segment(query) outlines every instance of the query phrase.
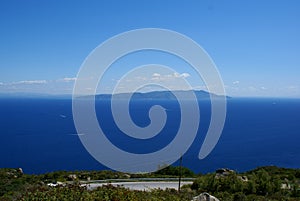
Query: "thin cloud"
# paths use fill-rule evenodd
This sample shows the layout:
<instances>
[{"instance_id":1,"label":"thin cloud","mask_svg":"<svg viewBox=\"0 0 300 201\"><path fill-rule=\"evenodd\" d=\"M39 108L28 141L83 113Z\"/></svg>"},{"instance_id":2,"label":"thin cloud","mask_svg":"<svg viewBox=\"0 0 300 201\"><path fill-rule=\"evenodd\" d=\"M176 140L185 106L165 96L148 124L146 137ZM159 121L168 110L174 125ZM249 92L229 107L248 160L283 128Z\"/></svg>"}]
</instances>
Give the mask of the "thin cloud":
<instances>
[{"instance_id":1,"label":"thin cloud","mask_svg":"<svg viewBox=\"0 0 300 201\"><path fill-rule=\"evenodd\" d=\"M188 73L183 73L179 76L185 78L190 77L190 74Z\"/></svg>"},{"instance_id":2,"label":"thin cloud","mask_svg":"<svg viewBox=\"0 0 300 201\"><path fill-rule=\"evenodd\" d=\"M190 74L188 73L181 73L181 74L176 72L172 74L170 74L162 75L158 73L153 73L152 76L151 80L159 80L163 81L166 80L170 80L178 78L186 78L190 76Z\"/></svg>"},{"instance_id":3,"label":"thin cloud","mask_svg":"<svg viewBox=\"0 0 300 201\"><path fill-rule=\"evenodd\" d=\"M183 73L181 74L176 72L172 75L176 78L182 78L180 77L185 78L186 78L190 76L190 74L188 73Z\"/></svg>"},{"instance_id":4,"label":"thin cloud","mask_svg":"<svg viewBox=\"0 0 300 201\"><path fill-rule=\"evenodd\" d=\"M290 85L292 86L288 86L287 89L293 90L298 89L300 88L298 86Z\"/></svg>"},{"instance_id":5,"label":"thin cloud","mask_svg":"<svg viewBox=\"0 0 300 201\"><path fill-rule=\"evenodd\" d=\"M138 76L136 77L135 78L135 79L145 81L147 80L147 77L142 76Z\"/></svg>"},{"instance_id":6,"label":"thin cloud","mask_svg":"<svg viewBox=\"0 0 300 201\"><path fill-rule=\"evenodd\" d=\"M78 79L75 77L66 77L61 80L61 81L66 82L70 82L75 81Z\"/></svg>"},{"instance_id":7,"label":"thin cloud","mask_svg":"<svg viewBox=\"0 0 300 201\"><path fill-rule=\"evenodd\" d=\"M233 84L236 85L240 83L238 80L236 81L234 81Z\"/></svg>"},{"instance_id":8,"label":"thin cloud","mask_svg":"<svg viewBox=\"0 0 300 201\"><path fill-rule=\"evenodd\" d=\"M291 93L300 93L300 87L299 86L291 85L289 86L284 88L284 91L287 91Z\"/></svg>"},{"instance_id":9,"label":"thin cloud","mask_svg":"<svg viewBox=\"0 0 300 201\"><path fill-rule=\"evenodd\" d=\"M267 88L263 86L259 88L262 90L267 90Z\"/></svg>"},{"instance_id":10,"label":"thin cloud","mask_svg":"<svg viewBox=\"0 0 300 201\"><path fill-rule=\"evenodd\" d=\"M257 88L253 86L249 86L248 89L251 91L257 91Z\"/></svg>"},{"instance_id":11,"label":"thin cloud","mask_svg":"<svg viewBox=\"0 0 300 201\"><path fill-rule=\"evenodd\" d=\"M10 83L14 85L14 84L18 84L16 85L21 84L45 84L48 82L45 80L23 80L25 81L21 81Z\"/></svg>"},{"instance_id":12,"label":"thin cloud","mask_svg":"<svg viewBox=\"0 0 300 201\"><path fill-rule=\"evenodd\" d=\"M194 90L207 90L207 88L204 84L203 86L201 85L193 87Z\"/></svg>"},{"instance_id":13,"label":"thin cloud","mask_svg":"<svg viewBox=\"0 0 300 201\"><path fill-rule=\"evenodd\" d=\"M161 74L157 73L153 73L152 76L151 80L161 80L162 76Z\"/></svg>"}]
</instances>

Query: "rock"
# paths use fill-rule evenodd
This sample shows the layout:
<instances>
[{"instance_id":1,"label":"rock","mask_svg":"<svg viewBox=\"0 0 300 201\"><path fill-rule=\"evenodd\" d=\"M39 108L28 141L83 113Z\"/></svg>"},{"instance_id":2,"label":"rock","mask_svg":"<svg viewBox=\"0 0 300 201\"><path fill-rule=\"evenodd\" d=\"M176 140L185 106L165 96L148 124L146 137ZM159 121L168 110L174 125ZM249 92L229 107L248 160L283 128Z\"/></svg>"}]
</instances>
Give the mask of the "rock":
<instances>
[{"instance_id":1,"label":"rock","mask_svg":"<svg viewBox=\"0 0 300 201\"><path fill-rule=\"evenodd\" d=\"M56 183L48 183L47 185L50 187L63 186L64 186L66 185L62 182L57 181Z\"/></svg>"},{"instance_id":2,"label":"rock","mask_svg":"<svg viewBox=\"0 0 300 201\"><path fill-rule=\"evenodd\" d=\"M288 179L286 177L284 180L284 183L281 184L281 189L287 190L291 190L292 188Z\"/></svg>"},{"instance_id":3,"label":"rock","mask_svg":"<svg viewBox=\"0 0 300 201\"><path fill-rule=\"evenodd\" d=\"M19 173L23 174L23 172L22 168L18 168Z\"/></svg>"},{"instance_id":4,"label":"rock","mask_svg":"<svg viewBox=\"0 0 300 201\"><path fill-rule=\"evenodd\" d=\"M247 176L237 176L237 178L238 178L244 182L247 182L248 180Z\"/></svg>"},{"instance_id":5,"label":"rock","mask_svg":"<svg viewBox=\"0 0 300 201\"><path fill-rule=\"evenodd\" d=\"M287 190L291 190L291 185L287 183L282 183L281 185L281 189Z\"/></svg>"},{"instance_id":6,"label":"rock","mask_svg":"<svg viewBox=\"0 0 300 201\"><path fill-rule=\"evenodd\" d=\"M226 174L235 173L235 171L233 170L231 170L227 168L223 168L216 170L216 173L221 174Z\"/></svg>"},{"instance_id":7,"label":"rock","mask_svg":"<svg viewBox=\"0 0 300 201\"><path fill-rule=\"evenodd\" d=\"M231 170L227 168L223 168L216 170L216 178L227 176L234 173L236 172L233 170Z\"/></svg>"},{"instance_id":8,"label":"rock","mask_svg":"<svg viewBox=\"0 0 300 201\"><path fill-rule=\"evenodd\" d=\"M75 174L72 174L68 175L68 178L74 180L78 179L77 178L77 175Z\"/></svg>"},{"instance_id":9,"label":"rock","mask_svg":"<svg viewBox=\"0 0 300 201\"><path fill-rule=\"evenodd\" d=\"M195 197L194 197L192 201L218 201L220 200L215 197L207 193L201 193L201 194Z\"/></svg>"}]
</instances>

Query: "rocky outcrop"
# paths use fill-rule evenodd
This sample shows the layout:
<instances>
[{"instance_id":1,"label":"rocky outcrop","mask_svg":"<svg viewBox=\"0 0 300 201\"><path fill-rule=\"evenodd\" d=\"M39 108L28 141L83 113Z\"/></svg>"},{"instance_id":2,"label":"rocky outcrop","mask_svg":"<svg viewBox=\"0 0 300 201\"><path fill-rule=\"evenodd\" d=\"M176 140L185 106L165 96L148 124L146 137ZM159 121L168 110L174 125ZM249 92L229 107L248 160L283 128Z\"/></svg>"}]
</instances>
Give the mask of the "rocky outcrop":
<instances>
[{"instance_id":1,"label":"rocky outcrop","mask_svg":"<svg viewBox=\"0 0 300 201\"><path fill-rule=\"evenodd\" d=\"M18 172L21 174L23 174L23 172L22 168L18 168Z\"/></svg>"},{"instance_id":2,"label":"rocky outcrop","mask_svg":"<svg viewBox=\"0 0 300 201\"><path fill-rule=\"evenodd\" d=\"M77 175L75 174L70 174L69 176L68 174L68 178L72 180L76 180L77 179Z\"/></svg>"},{"instance_id":3,"label":"rocky outcrop","mask_svg":"<svg viewBox=\"0 0 300 201\"><path fill-rule=\"evenodd\" d=\"M192 201L218 201L220 200L215 197L207 193L201 193L201 194L195 197L194 197Z\"/></svg>"},{"instance_id":4,"label":"rocky outcrop","mask_svg":"<svg viewBox=\"0 0 300 201\"><path fill-rule=\"evenodd\" d=\"M244 182L248 182L248 177L246 176L238 176L236 177L240 179Z\"/></svg>"},{"instance_id":5,"label":"rocky outcrop","mask_svg":"<svg viewBox=\"0 0 300 201\"><path fill-rule=\"evenodd\" d=\"M7 175L10 177L17 178L22 176L23 175L23 171L22 168L17 168L15 169L10 169L6 172L6 176Z\"/></svg>"},{"instance_id":6,"label":"rocky outcrop","mask_svg":"<svg viewBox=\"0 0 300 201\"><path fill-rule=\"evenodd\" d=\"M227 175L233 173L235 173L235 171L227 168L222 168L217 170L216 169L216 173L222 175Z\"/></svg>"},{"instance_id":7,"label":"rocky outcrop","mask_svg":"<svg viewBox=\"0 0 300 201\"><path fill-rule=\"evenodd\" d=\"M230 175L230 174L234 174L236 172L233 170L231 170L227 168L222 168L217 170L216 171L216 178L218 178Z\"/></svg>"},{"instance_id":8,"label":"rocky outcrop","mask_svg":"<svg viewBox=\"0 0 300 201\"><path fill-rule=\"evenodd\" d=\"M66 185L62 182L57 181L56 183L48 183L47 185L50 187L63 186L64 186Z\"/></svg>"}]
</instances>

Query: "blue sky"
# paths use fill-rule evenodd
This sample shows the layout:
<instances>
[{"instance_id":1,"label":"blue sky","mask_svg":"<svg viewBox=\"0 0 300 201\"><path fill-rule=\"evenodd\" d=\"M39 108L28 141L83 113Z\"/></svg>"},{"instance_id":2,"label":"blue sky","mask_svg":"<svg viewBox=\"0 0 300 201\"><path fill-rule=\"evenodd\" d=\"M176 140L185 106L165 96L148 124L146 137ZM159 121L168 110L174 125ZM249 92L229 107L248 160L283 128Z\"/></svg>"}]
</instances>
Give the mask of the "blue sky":
<instances>
[{"instance_id":1,"label":"blue sky","mask_svg":"<svg viewBox=\"0 0 300 201\"><path fill-rule=\"evenodd\" d=\"M26 92L60 94L72 93L74 81L82 63L89 53L101 43L117 34L134 29L146 28L150 27L168 29L181 33L191 38L203 47L214 61L223 79L227 94L231 96L300 97L300 11L300 1L270 1L215 1L211 0L193 1L156 0L146 1L108 1L34 0L23 1L9 0L2 0L0 4L0 93ZM182 66L174 60L174 68L190 82L193 87L202 89L203 85L191 71ZM115 67L106 76L105 87L112 88L120 73L126 70ZM141 56L138 61L143 61ZM161 58L159 62L165 62ZM173 75L174 79L179 76Z\"/></svg>"}]
</instances>

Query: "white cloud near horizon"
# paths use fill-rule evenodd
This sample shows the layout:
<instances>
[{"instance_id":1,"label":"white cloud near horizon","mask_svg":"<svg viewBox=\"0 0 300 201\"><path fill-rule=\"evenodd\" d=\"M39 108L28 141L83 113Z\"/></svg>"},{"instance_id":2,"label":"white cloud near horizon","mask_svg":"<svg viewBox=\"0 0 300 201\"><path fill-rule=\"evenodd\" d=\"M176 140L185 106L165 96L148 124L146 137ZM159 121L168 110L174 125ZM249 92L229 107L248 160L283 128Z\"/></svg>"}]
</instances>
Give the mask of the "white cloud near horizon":
<instances>
[{"instance_id":1,"label":"white cloud near horizon","mask_svg":"<svg viewBox=\"0 0 300 201\"><path fill-rule=\"evenodd\" d=\"M77 77L64 77L66 78L58 79L57 78L56 82L73 82L77 80Z\"/></svg>"},{"instance_id":2,"label":"white cloud near horizon","mask_svg":"<svg viewBox=\"0 0 300 201\"><path fill-rule=\"evenodd\" d=\"M187 73L178 74L180 73L175 73L172 75L176 78L182 78L180 77L185 78L186 78L190 76L190 75L191 74Z\"/></svg>"},{"instance_id":3,"label":"white cloud near horizon","mask_svg":"<svg viewBox=\"0 0 300 201\"><path fill-rule=\"evenodd\" d=\"M48 82L45 80L22 80L24 81L13 82L9 84L13 85L17 84L15 85L24 84L45 84Z\"/></svg>"},{"instance_id":4,"label":"white cloud near horizon","mask_svg":"<svg viewBox=\"0 0 300 201\"><path fill-rule=\"evenodd\" d=\"M72 79L66 79L66 81L60 81L64 79L56 80L45 80L39 79L41 80L26 80L16 81L4 83L1 82L0 87L1 85L0 92L3 93L20 93L18 92L27 93L36 93L55 94L72 94L73 86L69 85L73 82L67 82L67 80L74 80Z\"/></svg>"},{"instance_id":5,"label":"white cloud near horizon","mask_svg":"<svg viewBox=\"0 0 300 201\"><path fill-rule=\"evenodd\" d=\"M0 82L0 85L19 85L26 84L24 85L37 84L47 84L55 82L69 82L76 81L77 78L75 77L65 77L65 78L54 80L23 80L19 81L9 82L6 83Z\"/></svg>"},{"instance_id":6,"label":"white cloud near horizon","mask_svg":"<svg viewBox=\"0 0 300 201\"><path fill-rule=\"evenodd\" d=\"M26 80L10 82L0 82L0 92L4 93L9 92L47 93L52 94L72 94L73 85L76 80L76 77L64 77L64 78L49 80ZM300 97L300 85L295 84L293 85L287 85L279 87L256 85L246 85L237 80L233 82L230 81L224 86L226 90L226 95L234 97ZM135 75L124 80L122 84L119 86L122 92L126 92L136 88L136 86L142 86L143 83L152 82L162 86L169 86L171 90L185 90L178 80L184 78L191 76L187 73L163 73L153 72L143 75ZM97 93L110 93L114 89L115 85L119 80L115 79L104 83ZM213 89L214 85L209 87L203 84L198 85L190 83L192 88L195 90L203 90L208 91L209 89ZM149 91L162 90L155 86L146 87L140 89L143 91ZM86 91L91 91L91 89L87 87Z\"/></svg>"},{"instance_id":7,"label":"white cloud near horizon","mask_svg":"<svg viewBox=\"0 0 300 201\"><path fill-rule=\"evenodd\" d=\"M166 87L172 90L187 90L186 85L182 84L183 80L191 76L189 73L185 72L181 73L169 71L157 71L150 70L146 71L136 71L132 72L121 78L117 78L111 79L110 83L106 82L105 84L99 85L102 87L97 89L98 94L102 92L108 93L116 90L120 93L124 93L136 91L138 88L141 92L148 91L152 91L161 90ZM108 89L104 89L105 85L111 87ZM150 84L152 86L146 86Z\"/></svg>"},{"instance_id":8,"label":"white cloud near horizon","mask_svg":"<svg viewBox=\"0 0 300 201\"><path fill-rule=\"evenodd\" d=\"M201 85L193 87L194 90L207 90L207 86L203 85Z\"/></svg>"},{"instance_id":9,"label":"white cloud near horizon","mask_svg":"<svg viewBox=\"0 0 300 201\"><path fill-rule=\"evenodd\" d=\"M262 90L267 90L267 88L263 86L259 88Z\"/></svg>"},{"instance_id":10,"label":"white cloud near horizon","mask_svg":"<svg viewBox=\"0 0 300 201\"><path fill-rule=\"evenodd\" d=\"M156 77L160 77L162 75L158 73L153 73L153 75L151 76Z\"/></svg>"},{"instance_id":11,"label":"white cloud near horizon","mask_svg":"<svg viewBox=\"0 0 300 201\"><path fill-rule=\"evenodd\" d=\"M176 72L172 74L161 75L160 73L153 73L152 76L151 80L158 80L162 81L175 79L178 78L185 78L190 77L190 74L188 73L181 73L181 74Z\"/></svg>"}]
</instances>

